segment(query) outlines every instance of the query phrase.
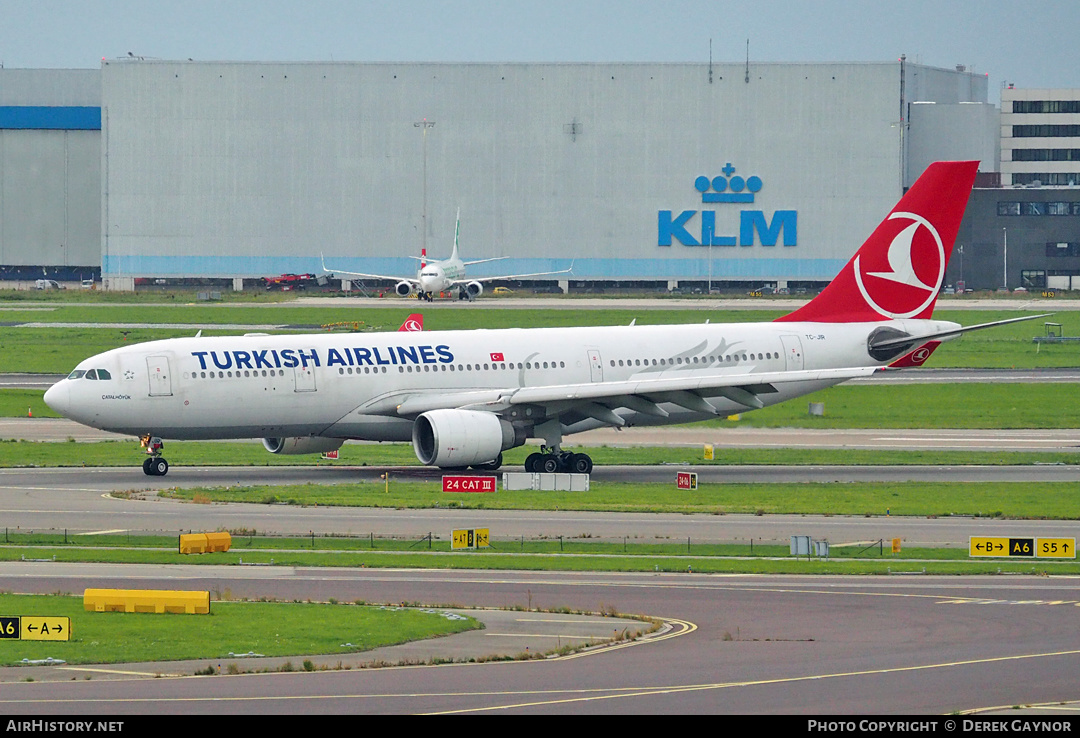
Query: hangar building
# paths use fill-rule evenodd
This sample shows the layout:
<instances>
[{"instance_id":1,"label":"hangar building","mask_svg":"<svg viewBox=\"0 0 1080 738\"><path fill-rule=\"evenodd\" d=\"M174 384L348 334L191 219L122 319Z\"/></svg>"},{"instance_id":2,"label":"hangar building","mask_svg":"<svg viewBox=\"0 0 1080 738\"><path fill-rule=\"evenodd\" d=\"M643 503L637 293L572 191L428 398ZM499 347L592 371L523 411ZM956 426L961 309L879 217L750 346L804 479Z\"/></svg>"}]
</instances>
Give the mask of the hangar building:
<instances>
[{"instance_id":1,"label":"hangar building","mask_svg":"<svg viewBox=\"0 0 1080 738\"><path fill-rule=\"evenodd\" d=\"M100 70L46 70L0 69L0 280L11 281L45 278L72 280L91 278L101 271L101 79Z\"/></svg>"},{"instance_id":2,"label":"hangar building","mask_svg":"<svg viewBox=\"0 0 1080 738\"><path fill-rule=\"evenodd\" d=\"M449 255L459 208L461 253L467 259L506 258L470 269L476 275L557 271L573 265L573 280L660 284L792 285L829 281L927 163L942 158L976 158L987 173L999 170L999 113L987 100L987 78L961 69L945 70L906 62L813 64L548 64L224 63L125 59L103 62L101 70L80 71L0 70L0 192L4 193L0 261L4 266L97 264L108 289L131 289L139 278L244 278L321 270L320 255L330 269L409 276L422 249L437 259ZM65 119L48 128L41 112L24 128L13 127L26 108L73 110L98 106L100 133L84 120ZM84 256L97 227L96 257ZM44 196L24 192L27 178ZM11 84L16 72L35 79Z\"/></svg>"}]
</instances>

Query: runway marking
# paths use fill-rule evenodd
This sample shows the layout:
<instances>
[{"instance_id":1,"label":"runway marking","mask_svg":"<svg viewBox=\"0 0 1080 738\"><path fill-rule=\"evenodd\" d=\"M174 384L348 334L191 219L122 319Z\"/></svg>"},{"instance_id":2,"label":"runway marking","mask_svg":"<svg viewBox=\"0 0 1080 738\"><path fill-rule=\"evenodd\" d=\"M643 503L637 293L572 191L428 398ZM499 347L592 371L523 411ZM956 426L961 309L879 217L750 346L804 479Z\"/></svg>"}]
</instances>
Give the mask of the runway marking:
<instances>
[{"instance_id":1,"label":"runway marking","mask_svg":"<svg viewBox=\"0 0 1080 738\"><path fill-rule=\"evenodd\" d=\"M100 488L55 487L8 486L4 485L0 485L0 490L20 492L31 491L42 491L56 493L81 492L92 492L103 493L102 497L108 495Z\"/></svg>"},{"instance_id":2,"label":"runway marking","mask_svg":"<svg viewBox=\"0 0 1080 738\"><path fill-rule=\"evenodd\" d=\"M872 440L880 442L941 442L971 444L981 444L992 443L996 445L1016 443L1067 443L1074 444L1080 442L1078 438L1065 438L1061 439L1040 437L1004 438L999 437L985 438L963 438L951 436L923 436L919 437L877 437Z\"/></svg>"},{"instance_id":3,"label":"runway marking","mask_svg":"<svg viewBox=\"0 0 1080 738\"><path fill-rule=\"evenodd\" d=\"M569 619L547 618L541 618L516 618L515 622L551 622L576 623L589 622L582 619Z\"/></svg>"},{"instance_id":4,"label":"runway marking","mask_svg":"<svg viewBox=\"0 0 1080 738\"><path fill-rule=\"evenodd\" d=\"M643 697L667 694L780 684L788 684L808 681L923 671L936 669L1015 661L1058 656L1079 655L1080 650L1065 651L950 662L917 666L888 668L848 672L749 681L648 688L614 694L529 702L508 705L458 709L423 714L459 714L595 701L631 697Z\"/></svg>"},{"instance_id":5,"label":"runway marking","mask_svg":"<svg viewBox=\"0 0 1080 738\"><path fill-rule=\"evenodd\" d=\"M1036 709L1052 711L1071 712L1080 712L1080 703L1076 702L1050 702L1046 703L1020 703L1019 708L1028 709ZM994 712L1006 710L1013 711L1018 709L1017 703L1006 705L975 708L959 711L960 715L976 715L985 712Z\"/></svg>"},{"instance_id":6,"label":"runway marking","mask_svg":"<svg viewBox=\"0 0 1080 738\"><path fill-rule=\"evenodd\" d=\"M158 677L167 676L174 677L183 675L177 674L167 674L160 672L150 672L121 670L87 667L61 667L59 669L80 672L86 672L106 674L126 675L144 677Z\"/></svg>"},{"instance_id":7,"label":"runway marking","mask_svg":"<svg viewBox=\"0 0 1080 738\"><path fill-rule=\"evenodd\" d=\"M247 696L242 697L144 698L70 699L54 699L40 700L24 699L10 700L0 699L0 704L31 704L35 703L58 704L142 703L146 702L157 703L174 702L178 703L197 702L285 701L303 699L331 700L336 699L445 697L518 695L525 694L566 694L568 690L527 690L514 692L444 693L415 693L287 696L271 697ZM673 619L664 619L666 626L678 626L670 632L647 635L634 640L598 646L579 653L537 660L427 665L413 665L401 667L385 667L389 669L401 669L527 665L535 665L584 657L638 645L645 645L684 635L697 630L697 625L688 621ZM90 668L65 667L74 671L95 671L153 677L162 677L186 679L195 677L188 675L130 672ZM301 676L299 672L251 673L237 676L258 677L292 675ZM600 688L569 691L575 693L600 692L607 693L621 689L632 690L639 688Z\"/></svg>"},{"instance_id":8,"label":"runway marking","mask_svg":"<svg viewBox=\"0 0 1080 738\"><path fill-rule=\"evenodd\" d=\"M822 680L890 674L912 673L930 670L1064 656L1080 655L1080 650L1062 651L947 662L921 665L768 679L656 687L622 687L567 690L529 690L505 692L456 692L322 695L258 696L225 697L219 696L179 698L172 697L95 699L0 700L0 704L58 704L145 703L240 702L357 699L475 697L542 695L586 695L582 696L440 711L426 714L461 714L636 697L644 697L679 693L795 683ZM486 664L468 664L463 666L505 666L511 664L537 664L546 662L524 661ZM452 665L423 668L445 668Z\"/></svg>"},{"instance_id":9,"label":"runway marking","mask_svg":"<svg viewBox=\"0 0 1080 738\"><path fill-rule=\"evenodd\" d=\"M972 598L955 598L941 601L935 604L960 604L983 605L997 604L1014 605L1069 605L1080 606L1080 602L1071 600L1010 600L994 599Z\"/></svg>"},{"instance_id":10,"label":"runway marking","mask_svg":"<svg viewBox=\"0 0 1080 738\"><path fill-rule=\"evenodd\" d=\"M571 635L555 633L551 634L504 633L485 633L486 637L524 638L554 638L573 639L590 640L607 638L607 635Z\"/></svg>"}]
</instances>

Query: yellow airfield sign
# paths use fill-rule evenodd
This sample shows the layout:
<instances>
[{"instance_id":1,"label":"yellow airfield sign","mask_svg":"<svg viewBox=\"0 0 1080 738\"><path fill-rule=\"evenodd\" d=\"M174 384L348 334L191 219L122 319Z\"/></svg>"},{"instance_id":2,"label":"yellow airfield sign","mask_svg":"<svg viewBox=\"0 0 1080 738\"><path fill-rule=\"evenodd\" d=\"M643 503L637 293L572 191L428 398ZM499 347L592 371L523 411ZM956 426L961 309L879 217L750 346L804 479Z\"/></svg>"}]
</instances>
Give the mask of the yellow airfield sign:
<instances>
[{"instance_id":1,"label":"yellow airfield sign","mask_svg":"<svg viewBox=\"0 0 1080 738\"><path fill-rule=\"evenodd\" d=\"M1036 558L1076 558L1074 538L997 537L983 537L971 536L969 540L969 557Z\"/></svg>"},{"instance_id":2,"label":"yellow airfield sign","mask_svg":"<svg viewBox=\"0 0 1080 738\"><path fill-rule=\"evenodd\" d=\"M1041 558L1076 558L1075 538L1038 538L1036 546L1037 556Z\"/></svg>"},{"instance_id":3,"label":"yellow airfield sign","mask_svg":"<svg viewBox=\"0 0 1080 738\"><path fill-rule=\"evenodd\" d=\"M66 641L70 640L71 634L70 618L55 616L22 616L20 617L0 617L0 638L25 640Z\"/></svg>"},{"instance_id":4,"label":"yellow airfield sign","mask_svg":"<svg viewBox=\"0 0 1080 738\"><path fill-rule=\"evenodd\" d=\"M456 529L452 531L451 550L464 549L489 548L489 529L483 529Z\"/></svg>"}]
</instances>

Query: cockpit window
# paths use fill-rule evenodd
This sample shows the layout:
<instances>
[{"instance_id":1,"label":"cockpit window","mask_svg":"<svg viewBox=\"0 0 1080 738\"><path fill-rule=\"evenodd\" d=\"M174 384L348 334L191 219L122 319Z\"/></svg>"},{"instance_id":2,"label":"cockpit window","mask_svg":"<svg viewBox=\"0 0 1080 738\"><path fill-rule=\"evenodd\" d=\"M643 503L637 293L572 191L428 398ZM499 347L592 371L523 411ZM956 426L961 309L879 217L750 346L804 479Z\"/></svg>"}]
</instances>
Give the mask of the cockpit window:
<instances>
[{"instance_id":1,"label":"cockpit window","mask_svg":"<svg viewBox=\"0 0 1080 738\"><path fill-rule=\"evenodd\" d=\"M67 378L74 380L84 378L91 380L111 380L111 373L104 369L93 369L89 370L75 370L70 373Z\"/></svg>"}]
</instances>

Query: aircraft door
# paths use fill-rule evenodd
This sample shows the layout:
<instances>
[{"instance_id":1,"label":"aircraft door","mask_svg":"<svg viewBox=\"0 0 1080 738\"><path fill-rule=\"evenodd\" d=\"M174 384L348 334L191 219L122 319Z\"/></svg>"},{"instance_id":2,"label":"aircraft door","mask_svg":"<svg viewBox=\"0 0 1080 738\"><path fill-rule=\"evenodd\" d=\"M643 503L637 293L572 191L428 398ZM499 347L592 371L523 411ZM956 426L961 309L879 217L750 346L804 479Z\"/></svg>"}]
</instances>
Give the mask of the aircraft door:
<instances>
[{"instance_id":1,"label":"aircraft door","mask_svg":"<svg viewBox=\"0 0 1080 738\"><path fill-rule=\"evenodd\" d=\"M801 341L797 335L783 335L780 336L785 355L785 369L788 371L799 371L804 369L804 359Z\"/></svg>"},{"instance_id":2,"label":"aircraft door","mask_svg":"<svg viewBox=\"0 0 1080 738\"><path fill-rule=\"evenodd\" d=\"M591 382L603 382L603 367L601 358L598 350L590 349L588 352Z\"/></svg>"},{"instance_id":3,"label":"aircraft door","mask_svg":"<svg viewBox=\"0 0 1080 738\"><path fill-rule=\"evenodd\" d=\"M312 392L317 390L313 366L309 365L301 365L294 368L295 386L295 392Z\"/></svg>"},{"instance_id":4,"label":"aircraft door","mask_svg":"<svg viewBox=\"0 0 1080 738\"><path fill-rule=\"evenodd\" d=\"M146 361L149 379L149 396L172 396L171 375L168 356L148 356Z\"/></svg>"}]
</instances>

